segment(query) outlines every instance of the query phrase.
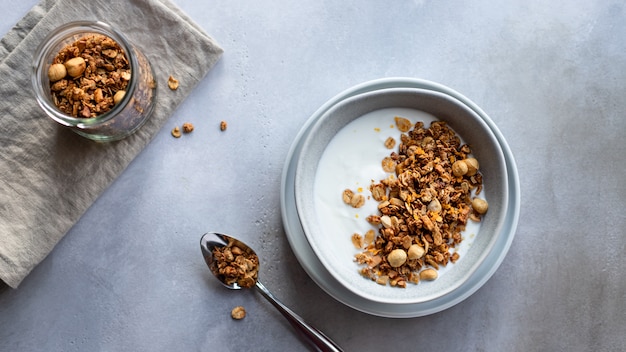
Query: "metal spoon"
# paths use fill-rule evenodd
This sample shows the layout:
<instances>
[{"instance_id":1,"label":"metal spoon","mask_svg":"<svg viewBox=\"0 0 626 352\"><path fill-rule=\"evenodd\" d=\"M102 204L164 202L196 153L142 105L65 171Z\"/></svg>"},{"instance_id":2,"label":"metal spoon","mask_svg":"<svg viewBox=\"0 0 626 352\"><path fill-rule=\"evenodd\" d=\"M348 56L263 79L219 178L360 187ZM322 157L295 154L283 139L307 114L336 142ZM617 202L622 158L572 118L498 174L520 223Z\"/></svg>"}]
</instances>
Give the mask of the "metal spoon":
<instances>
[{"instance_id":1,"label":"metal spoon","mask_svg":"<svg viewBox=\"0 0 626 352\"><path fill-rule=\"evenodd\" d=\"M271 304L275 306L294 328L302 334L318 351L329 352L338 352L343 351L339 346L317 329L307 323L300 317L275 298L261 282L255 278L254 285L257 289ZM230 289L240 289L242 288L237 282L227 283L224 276L217 271L217 260L213 254L213 249L230 245L239 247L243 252L247 252L256 255L252 249L242 242L230 236L218 233L207 233L202 236L200 243L202 252L207 264L216 278L225 286Z\"/></svg>"}]
</instances>

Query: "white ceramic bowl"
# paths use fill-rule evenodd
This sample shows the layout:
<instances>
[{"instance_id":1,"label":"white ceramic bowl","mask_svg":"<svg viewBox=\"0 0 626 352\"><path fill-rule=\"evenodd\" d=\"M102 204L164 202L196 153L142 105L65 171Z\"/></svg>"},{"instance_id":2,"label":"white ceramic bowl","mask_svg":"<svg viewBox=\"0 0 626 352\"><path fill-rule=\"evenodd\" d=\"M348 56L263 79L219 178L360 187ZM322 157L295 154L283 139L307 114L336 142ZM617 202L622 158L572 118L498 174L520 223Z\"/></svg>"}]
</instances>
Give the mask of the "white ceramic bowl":
<instances>
[{"instance_id":1,"label":"white ceramic bowl","mask_svg":"<svg viewBox=\"0 0 626 352\"><path fill-rule=\"evenodd\" d=\"M507 211L509 190L505 160L500 145L489 126L470 108L452 96L431 90L411 88L391 88L360 94L341 101L328 110L312 127L302 145L302 151L295 170L295 197L297 210L306 238L318 259L339 283L356 294L371 301L389 304L411 304L429 301L450 293L463 284L476 270L489 253L500 234ZM376 213L376 202L369 200L363 208L354 209L344 204L341 195L344 189L364 188L363 195L369 195L367 188L372 180L378 181L386 177L380 165L382 158L391 152L382 145L385 139L391 135L399 141L400 132L392 126L397 115L408 118L413 122L424 121L426 127L435 119L445 121L472 149L472 153L480 162L480 169L484 179L484 188L481 196L489 202L489 211L479 224L469 222L463 241L457 250L461 256L458 261L440 269L438 280L400 288L379 285L359 274L360 266L354 262L354 255L361 251L352 246L351 235L356 232L362 234L371 228L364 217Z\"/></svg>"}]
</instances>

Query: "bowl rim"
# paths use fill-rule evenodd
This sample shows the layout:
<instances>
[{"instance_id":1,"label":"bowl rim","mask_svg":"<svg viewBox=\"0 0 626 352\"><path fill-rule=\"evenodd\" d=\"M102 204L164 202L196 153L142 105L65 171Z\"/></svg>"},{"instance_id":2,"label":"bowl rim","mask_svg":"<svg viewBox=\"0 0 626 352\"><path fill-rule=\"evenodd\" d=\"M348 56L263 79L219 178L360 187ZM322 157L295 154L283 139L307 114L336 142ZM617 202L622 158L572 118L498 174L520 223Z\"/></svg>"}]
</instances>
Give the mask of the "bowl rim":
<instances>
[{"instance_id":1,"label":"bowl rim","mask_svg":"<svg viewBox=\"0 0 626 352\"><path fill-rule=\"evenodd\" d=\"M360 93L338 102L332 106L310 127L310 131L302 143L302 152L295 169L295 190L296 210L300 218L306 239L320 261L333 277L342 285L353 292L370 300L383 303L394 304L409 304L426 302L443 296L452 292L468 280L490 253L501 233L508 206L508 182L506 163L502 149L493 130L476 111L458 99L446 93L427 89L407 87L395 87ZM303 196L302 187L305 187L307 176L311 178L311 166L305 165L310 162L310 158L302 157L316 140L317 132L323 128L328 120L333 118L334 114L349 105L357 104L365 99L379 98L389 94L416 94L436 97L443 100L447 103L454 104L466 114L472 116L473 123L481 126L482 132L489 135L491 143L495 148L498 158L498 174L502 176L501 189L506 190L500 194L501 200L501 207L493 233L482 252L461 277L461 279L443 289L429 295L394 298L382 297L363 290L358 290L346 283L329 261L318 244L312 236L316 229L315 221L310 221L315 216L309 216L304 214L315 214L310 197ZM321 153L315 159L314 171L321 157ZM361 114L352 118L346 124L364 115ZM355 263L355 273L360 276L357 271L358 267ZM420 109L413 107L416 111ZM335 135L341 128L334 133Z\"/></svg>"}]
</instances>

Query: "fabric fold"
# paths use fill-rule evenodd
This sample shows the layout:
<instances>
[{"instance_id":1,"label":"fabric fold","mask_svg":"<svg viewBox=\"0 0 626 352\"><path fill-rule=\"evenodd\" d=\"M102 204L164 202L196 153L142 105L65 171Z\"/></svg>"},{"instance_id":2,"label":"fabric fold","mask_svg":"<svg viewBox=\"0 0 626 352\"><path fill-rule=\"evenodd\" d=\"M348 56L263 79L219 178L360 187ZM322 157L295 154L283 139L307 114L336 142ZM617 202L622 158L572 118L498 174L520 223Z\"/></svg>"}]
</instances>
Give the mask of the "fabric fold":
<instances>
[{"instance_id":1,"label":"fabric fold","mask_svg":"<svg viewBox=\"0 0 626 352\"><path fill-rule=\"evenodd\" d=\"M148 143L178 106L218 61L224 51L217 42L207 34L174 4L167 0L93 0L86 2L79 0L43 0L25 15L0 42L0 75L11 78L0 82L0 153L0 275L0 279L15 289L32 269L46 257L58 242L87 209ZM98 143L83 138L57 125L47 118L36 102L30 83L31 63L36 48L49 31L65 23L77 20L99 20L118 28L147 56L153 68L157 82L157 102L152 116L140 130L131 136L118 142ZM179 78L180 86L176 91L168 90L167 80L170 75Z\"/></svg>"}]
</instances>

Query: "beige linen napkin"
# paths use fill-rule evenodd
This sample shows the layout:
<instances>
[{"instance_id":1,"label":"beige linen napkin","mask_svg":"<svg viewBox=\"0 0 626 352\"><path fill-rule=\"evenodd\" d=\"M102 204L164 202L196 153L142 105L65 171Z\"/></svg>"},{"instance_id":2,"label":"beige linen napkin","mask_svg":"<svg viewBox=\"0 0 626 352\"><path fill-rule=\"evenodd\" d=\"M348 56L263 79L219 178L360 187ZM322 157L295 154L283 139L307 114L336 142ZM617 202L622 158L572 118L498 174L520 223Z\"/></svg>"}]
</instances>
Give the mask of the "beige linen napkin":
<instances>
[{"instance_id":1,"label":"beige linen napkin","mask_svg":"<svg viewBox=\"0 0 626 352\"><path fill-rule=\"evenodd\" d=\"M0 279L15 289L34 267L42 261L69 229L102 192L126 167L151 139L177 107L220 58L222 50L218 44L168 0L41 0L0 42L0 124ZM30 67L35 49L50 30L62 24L76 20L100 20L120 29L149 59L155 72L158 87L155 111L147 123L135 134L119 142L97 143L83 138L58 126L46 117L37 104L30 83ZM172 91L166 86L169 74L181 81L178 90Z\"/></svg>"}]
</instances>

